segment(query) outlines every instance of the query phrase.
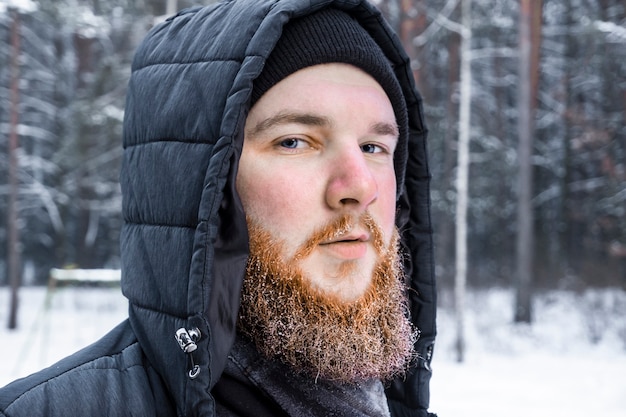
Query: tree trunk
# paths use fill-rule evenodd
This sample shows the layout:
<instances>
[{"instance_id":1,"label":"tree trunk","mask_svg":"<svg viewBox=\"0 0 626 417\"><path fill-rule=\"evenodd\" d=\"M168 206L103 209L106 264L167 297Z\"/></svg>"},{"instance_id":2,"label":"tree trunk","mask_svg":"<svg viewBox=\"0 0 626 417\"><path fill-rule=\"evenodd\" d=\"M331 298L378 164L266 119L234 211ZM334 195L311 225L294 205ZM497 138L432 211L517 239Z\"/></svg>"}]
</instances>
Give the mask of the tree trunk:
<instances>
[{"instance_id":1,"label":"tree trunk","mask_svg":"<svg viewBox=\"0 0 626 417\"><path fill-rule=\"evenodd\" d=\"M448 68L448 91L445 115L444 139L441 172L441 197L445 200L446 210L439 214L446 219L438 223L438 229L436 235L438 249L435 254L436 258L436 264L441 272L437 275L442 287L453 287L454 277L454 252L455 236L454 223L448 220L448 210L454 203L449 191L454 187L454 179L456 164L456 146L458 138L458 130L459 106L457 97L460 80L460 53L461 35L456 32L450 32L447 45L449 59Z\"/></svg>"},{"instance_id":2,"label":"tree trunk","mask_svg":"<svg viewBox=\"0 0 626 417\"><path fill-rule=\"evenodd\" d=\"M569 185L572 181L572 154L570 141L573 136L573 119L571 115L574 104L574 99L571 94L573 73L575 68L570 62L575 61L574 57L578 48L572 34L567 34L565 38L564 74L562 78L562 89L564 96L562 100L565 106L561 118L563 129L561 147L563 155L563 174L559 180L560 193L559 198L559 239L558 243L559 257L559 265L562 277L566 277L574 273L573 264L570 254L571 244L574 240L572 233L572 225L569 220L572 215L572 197L570 192ZM568 27L574 27L576 20L574 16L576 6L568 2L566 6L566 17L565 22Z\"/></svg>"},{"instance_id":3,"label":"tree trunk","mask_svg":"<svg viewBox=\"0 0 626 417\"><path fill-rule=\"evenodd\" d=\"M166 0L166 15L169 16L174 15L177 11L178 7L177 0Z\"/></svg>"},{"instance_id":4,"label":"tree trunk","mask_svg":"<svg viewBox=\"0 0 626 417\"><path fill-rule=\"evenodd\" d=\"M465 350L464 317L466 284L467 278L467 213L469 189L469 155L471 100L471 85L472 81L471 68L471 0L465 0L462 4L462 24L460 90L459 125L459 132L457 178L456 184L457 192L456 219L456 255L455 294L456 333L456 340L457 362L463 362Z\"/></svg>"},{"instance_id":5,"label":"tree trunk","mask_svg":"<svg viewBox=\"0 0 626 417\"><path fill-rule=\"evenodd\" d=\"M532 163L534 130L534 111L539 69L539 53L542 1L538 0L522 0L520 4L519 39L520 48L519 65L518 106L518 161L519 165L518 190L518 196L516 256L516 295L514 321L530 323L532 319L532 288L534 236L534 220L532 203L533 189L533 167Z\"/></svg>"},{"instance_id":6,"label":"tree trunk","mask_svg":"<svg viewBox=\"0 0 626 417\"><path fill-rule=\"evenodd\" d=\"M403 42L403 46L413 61L419 62L419 66L413 69L413 74L416 85L422 96L426 100L432 96L431 91L431 86L429 80L429 71L430 65L423 57L423 52L420 47L416 47L414 40L418 34L422 33L428 27L427 15L424 13L418 13L417 10L425 10L425 0L400 0L399 2L401 17L401 21L399 35Z\"/></svg>"},{"instance_id":7,"label":"tree trunk","mask_svg":"<svg viewBox=\"0 0 626 417\"><path fill-rule=\"evenodd\" d=\"M17 158L19 111L19 81L20 75L19 60L20 48L19 25L19 16L16 11L11 28L11 90L9 148L9 167L8 171L9 193L9 198L7 210L7 274L11 290L8 328L14 330L17 326L18 304L19 299L18 294L21 280L20 261L20 246L17 216L18 210L18 163Z\"/></svg>"}]
</instances>

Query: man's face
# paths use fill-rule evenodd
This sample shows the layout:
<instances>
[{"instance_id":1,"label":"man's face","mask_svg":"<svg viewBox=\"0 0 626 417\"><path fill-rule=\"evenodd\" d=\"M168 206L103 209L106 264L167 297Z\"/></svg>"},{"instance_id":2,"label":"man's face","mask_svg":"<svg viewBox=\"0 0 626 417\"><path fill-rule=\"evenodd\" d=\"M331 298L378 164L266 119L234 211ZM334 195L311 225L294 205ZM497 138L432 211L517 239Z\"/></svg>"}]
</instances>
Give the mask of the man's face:
<instances>
[{"instance_id":1,"label":"man's face","mask_svg":"<svg viewBox=\"0 0 626 417\"><path fill-rule=\"evenodd\" d=\"M310 238L326 226L347 215L357 219L367 212L382 231L384 244L388 245L394 231L396 190L393 156L398 137L398 131L392 106L382 87L370 76L356 67L344 64L326 64L306 68L290 75L268 90L252 108L246 121L244 144L237 179L237 186L247 217L262 227L285 248L283 262L296 262L312 286L345 302L357 300L369 288L377 258L372 231L358 223L310 245ZM305 254L299 251L309 244Z\"/></svg>"}]
</instances>

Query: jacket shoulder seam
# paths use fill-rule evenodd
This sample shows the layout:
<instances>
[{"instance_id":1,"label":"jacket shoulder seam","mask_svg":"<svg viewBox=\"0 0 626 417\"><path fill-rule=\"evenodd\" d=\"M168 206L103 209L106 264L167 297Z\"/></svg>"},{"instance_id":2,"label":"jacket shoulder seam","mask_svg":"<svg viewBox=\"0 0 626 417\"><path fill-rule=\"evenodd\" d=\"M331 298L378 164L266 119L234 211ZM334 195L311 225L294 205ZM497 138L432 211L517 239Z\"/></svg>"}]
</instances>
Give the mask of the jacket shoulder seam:
<instances>
[{"instance_id":1,"label":"jacket shoulder seam","mask_svg":"<svg viewBox=\"0 0 626 417\"><path fill-rule=\"evenodd\" d=\"M156 223L156 222L151 223L147 222L142 222L125 220L124 223L129 226L134 226L139 227L137 226L159 227L163 227L179 229L196 229L196 224L192 225L176 224Z\"/></svg>"},{"instance_id":2,"label":"jacket shoulder seam","mask_svg":"<svg viewBox=\"0 0 626 417\"><path fill-rule=\"evenodd\" d=\"M137 67L133 69L134 72L143 70L151 67L158 66L164 66L183 65L181 66L190 65L203 64L207 63L228 62L233 62L241 64L243 60L234 58L226 58L210 57L212 58L194 60L177 62L158 62L148 63L144 65Z\"/></svg>"}]
</instances>

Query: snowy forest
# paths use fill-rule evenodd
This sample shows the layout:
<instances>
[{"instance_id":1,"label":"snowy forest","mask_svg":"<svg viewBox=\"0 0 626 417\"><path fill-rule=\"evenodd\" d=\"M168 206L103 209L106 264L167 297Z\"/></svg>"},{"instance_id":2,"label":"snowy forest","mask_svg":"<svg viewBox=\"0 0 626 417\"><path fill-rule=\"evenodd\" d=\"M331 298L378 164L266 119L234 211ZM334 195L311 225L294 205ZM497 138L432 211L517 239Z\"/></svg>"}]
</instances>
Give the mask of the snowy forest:
<instances>
[{"instance_id":1,"label":"snowy forest","mask_svg":"<svg viewBox=\"0 0 626 417\"><path fill-rule=\"evenodd\" d=\"M428 127L438 286L452 288L459 265L457 254L464 255L468 287L526 287L527 291L626 286L626 3L622 0L381 0L377 3L402 40L412 60L417 87L423 95ZM17 275L20 285L45 285L52 267L118 268L121 199L118 181L125 93L133 52L145 33L172 11L209 2L187 0L0 0L0 145L0 285L8 285ZM461 236L468 246L458 244Z\"/></svg>"}]
</instances>

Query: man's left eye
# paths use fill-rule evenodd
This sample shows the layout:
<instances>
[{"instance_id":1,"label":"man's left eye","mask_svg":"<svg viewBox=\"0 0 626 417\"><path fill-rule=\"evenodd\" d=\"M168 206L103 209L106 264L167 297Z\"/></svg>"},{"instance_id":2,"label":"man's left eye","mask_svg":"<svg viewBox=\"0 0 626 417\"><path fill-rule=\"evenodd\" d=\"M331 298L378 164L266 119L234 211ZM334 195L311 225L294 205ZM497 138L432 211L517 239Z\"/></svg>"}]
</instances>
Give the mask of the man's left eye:
<instances>
[{"instance_id":1,"label":"man's left eye","mask_svg":"<svg viewBox=\"0 0 626 417\"><path fill-rule=\"evenodd\" d=\"M361 150L365 153L379 153L384 151L384 150L381 146L373 144L363 144L365 145L361 145Z\"/></svg>"}]
</instances>

